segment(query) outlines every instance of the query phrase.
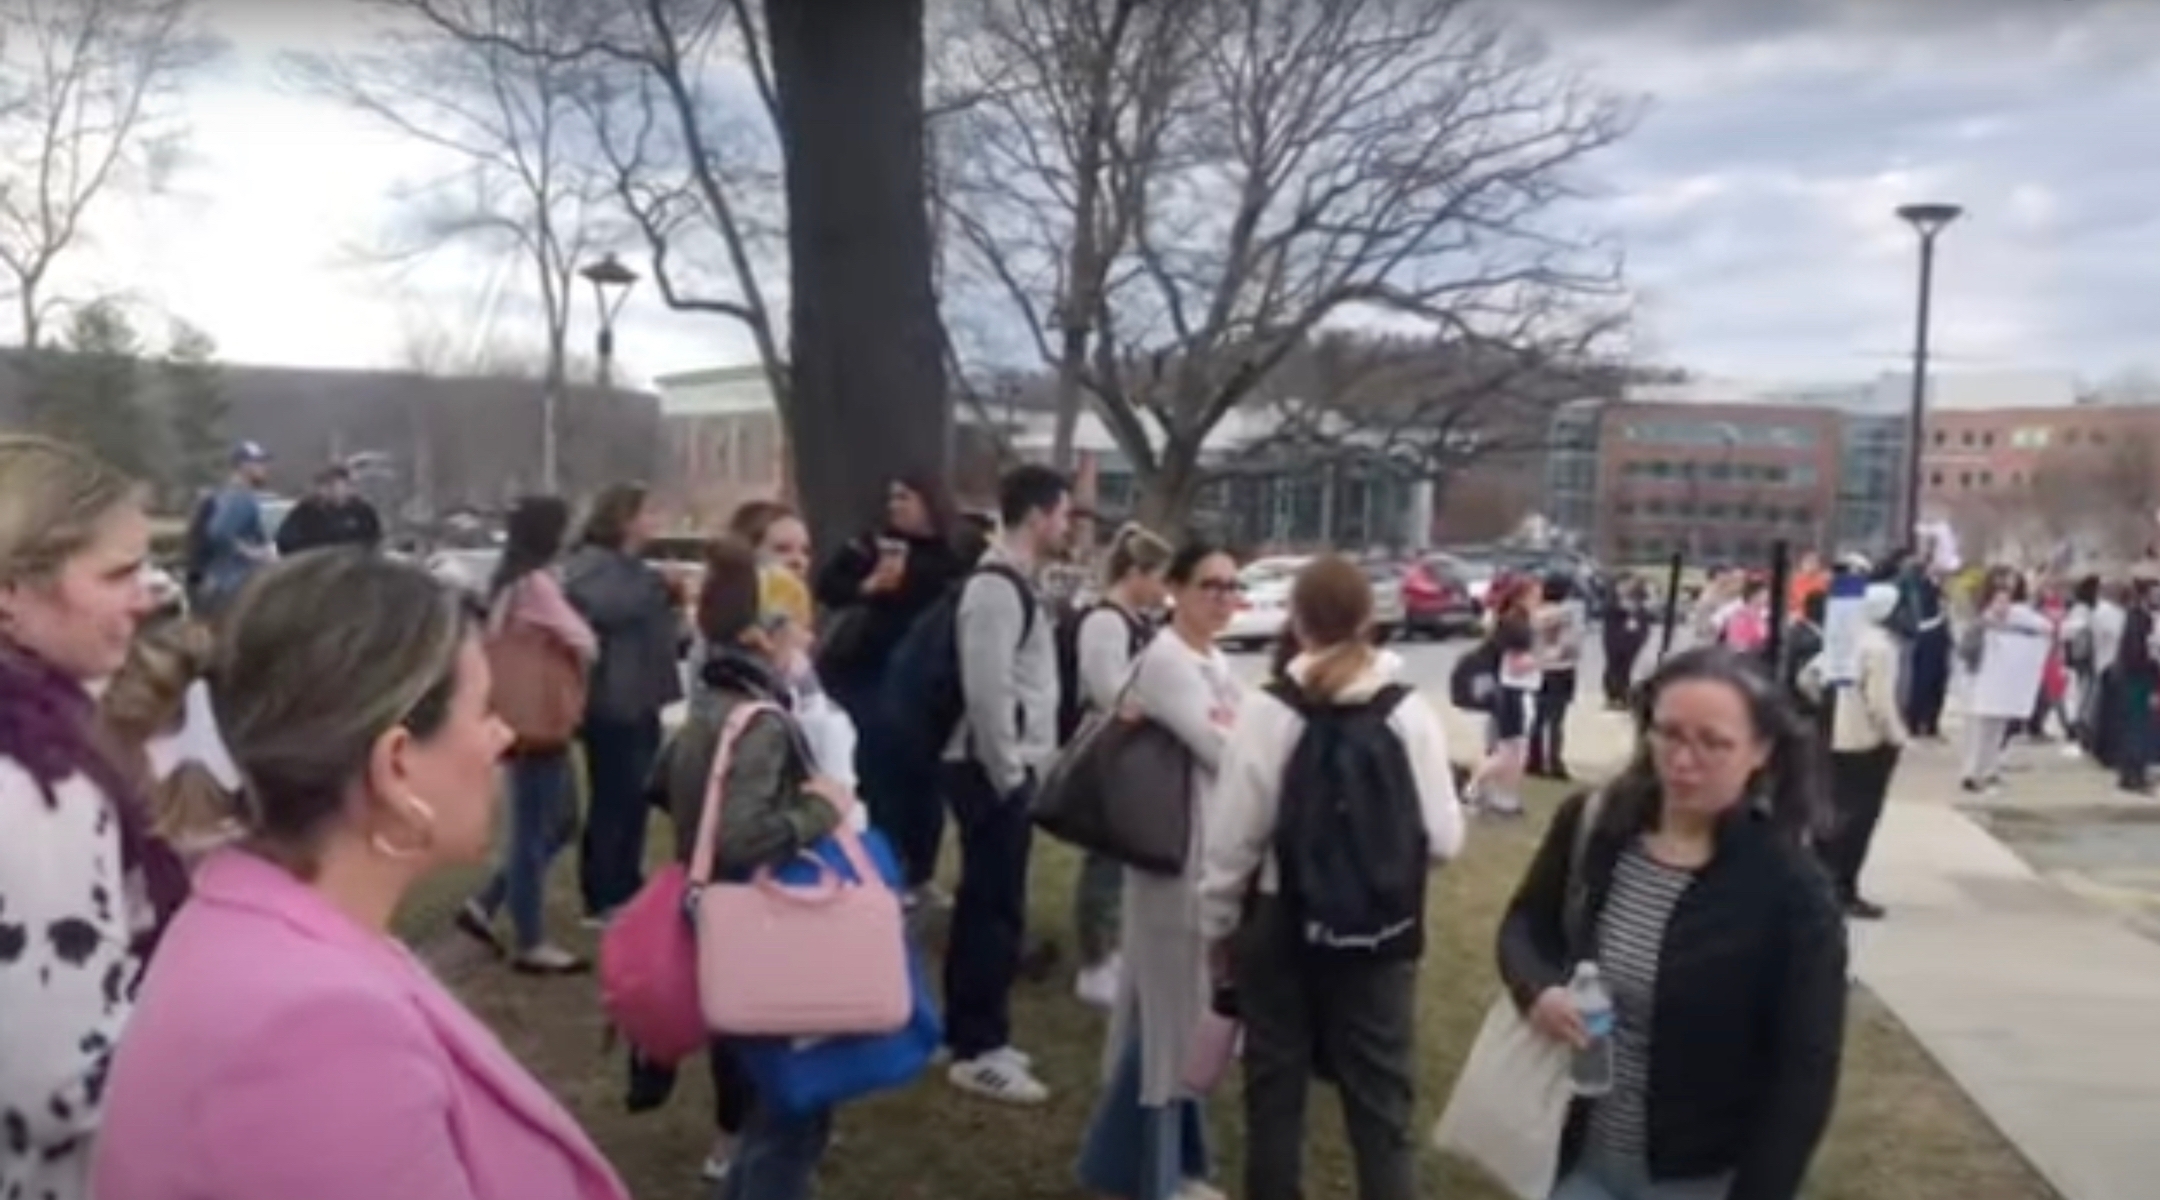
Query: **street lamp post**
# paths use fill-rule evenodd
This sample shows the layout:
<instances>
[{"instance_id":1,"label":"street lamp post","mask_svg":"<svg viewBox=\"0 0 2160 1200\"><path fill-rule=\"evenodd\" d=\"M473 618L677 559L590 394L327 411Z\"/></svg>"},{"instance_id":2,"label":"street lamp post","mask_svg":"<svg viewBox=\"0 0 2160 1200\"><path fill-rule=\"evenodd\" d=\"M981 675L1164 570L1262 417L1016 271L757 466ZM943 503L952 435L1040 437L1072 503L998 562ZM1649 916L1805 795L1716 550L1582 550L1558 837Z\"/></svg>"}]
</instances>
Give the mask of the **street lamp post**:
<instances>
[{"instance_id":1,"label":"street lamp post","mask_svg":"<svg viewBox=\"0 0 2160 1200\"><path fill-rule=\"evenodd\" d=\"M1924 418L1929 350L1934 245L1937 235L1963 213L1959 205L1943 203L1919 203L1900 206L1895 212L1919 233L1920 251L1916 323L1907 434L1908 438L1903 516L1906 536L1903 543L1910 550L1917 550L1923 452Z\"/></svg>"},{"instance_id":2,"label":"street lamp post","mask_svg":"<svg viewBox=\"0 0 2160 1200\"><path fill-rule=\"evenodd\" d=\"M600 260L581 269L579 274L592 284L599 315L599 323L596 339L598 384L603 391L611 390L614 346L614 320L638 275L620 262L615 254L609 253Z\"/></svg>"}]
</instances>

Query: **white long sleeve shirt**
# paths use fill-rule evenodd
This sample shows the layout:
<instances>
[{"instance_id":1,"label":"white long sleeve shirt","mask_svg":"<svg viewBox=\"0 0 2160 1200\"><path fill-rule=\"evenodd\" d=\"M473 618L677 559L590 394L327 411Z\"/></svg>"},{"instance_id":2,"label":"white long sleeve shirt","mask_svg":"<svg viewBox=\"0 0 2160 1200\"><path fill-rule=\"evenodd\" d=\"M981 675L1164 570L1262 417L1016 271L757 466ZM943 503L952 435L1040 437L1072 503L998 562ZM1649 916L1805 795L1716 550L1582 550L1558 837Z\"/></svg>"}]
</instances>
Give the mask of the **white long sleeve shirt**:
<instances>
[{"instance_id":1,"label":"white long sleeve shirt","mask_svg":"<svg viewBox=\"0 0 2160 1200\"><path fill-rule=\"evenodd\" d=\"M1304 717L1275 697L1257 690L1247 695L1240 706L1206 814L1205 856L1200 879L1201 925L1210 940L1226 937L1238 924L1248 883L1257 878L1260 891L1272 895L1279 885L1272 848L1287 765L1304 729ZM1422 695L1406 697L1390 716L1389 725L1404 745L1416 784L1431 860L1444 863L1460 852L1466 831L1440 719ZM1379 655L1365 673L1340 695L1342 700L1353 703L1370 698L1393 681L1395 658ZM1302 681L1311 667L1310 659L1300 657L1289 666L1291 678Z\"/></svg>"}]
</instances>

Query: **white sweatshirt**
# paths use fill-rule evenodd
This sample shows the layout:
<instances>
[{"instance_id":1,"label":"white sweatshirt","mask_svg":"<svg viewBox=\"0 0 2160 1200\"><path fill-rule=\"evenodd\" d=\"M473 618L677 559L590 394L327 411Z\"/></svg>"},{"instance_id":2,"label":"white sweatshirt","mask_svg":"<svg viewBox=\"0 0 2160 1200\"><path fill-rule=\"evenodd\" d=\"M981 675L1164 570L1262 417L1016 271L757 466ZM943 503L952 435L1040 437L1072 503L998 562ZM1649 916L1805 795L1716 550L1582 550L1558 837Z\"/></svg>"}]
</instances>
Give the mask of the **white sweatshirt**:
<instances>
[{"instance_id":1,"label":"white sweatshirt","mask_svg":"<svg viewBox=\"0 0 2160 1200\"><path fill-rule=\"evenodd\" d=\"M1302 716L1274 696L1254 690L1241 703L1206 815L1205 854L1200 881L1201 926L1210 941L1227 936L1239 922L1247 887L1257 871L1260 891L1271 894L1277 890L1277 871L1272 851L1285 771L1305 726ZM1390 716L1389 725L1403 742L1417 786L1430 855L1436 864L1453 858L1463 846L1465 828L1441 721L1421 694L1406 697ZM1340 697L1348 703L1368 699L1393 681L1400 660L1383 654ZM1291 678L1302 681L1311 667L1311 658L1302 656L1289 665Z\"/></svg>"}]
</instances>

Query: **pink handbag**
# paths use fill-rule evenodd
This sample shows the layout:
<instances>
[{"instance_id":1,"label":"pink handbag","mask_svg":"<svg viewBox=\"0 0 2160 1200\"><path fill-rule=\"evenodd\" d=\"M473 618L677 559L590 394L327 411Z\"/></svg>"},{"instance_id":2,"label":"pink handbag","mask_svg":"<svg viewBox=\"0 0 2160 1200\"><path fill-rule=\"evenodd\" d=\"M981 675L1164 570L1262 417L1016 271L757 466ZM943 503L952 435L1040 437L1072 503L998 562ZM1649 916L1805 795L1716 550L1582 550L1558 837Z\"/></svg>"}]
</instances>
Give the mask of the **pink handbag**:
<instances>
[{"instance_id":1,"label":"pink handbag","mask_svg":"<svg viewBox=\"0 0 2160 1200\"><path fill-rule=\"evenodd\" d=\"M1241 1052L1242 1040L1242 1024L1238 1019L1211 1010L1204 1012L1191 1037L1187 1057L1182 1067L1180 1081L1186 1090L1196 1096L1207 1096L1217 1087Z\"/></svg>"},{"instance_id":2,"label":"pink handbag","mask_svg":"<svg viewBox=\"0 0 2160 1200\"><path fill-rule=\"evenodd\" d=\"M746 884L711 879L721 826L722 790L735 739L724 736L709 779L690 871L697 949L698 992L705 1023L714 1032L736 1035L797 1037L891 1033L907 1025L913 1006L902 905L898 894L886 884L845 814L829 838L849 867L850 879L813 851L801 859L815 874L808 884L783 883L771 867L760 867ZM730 732L749 719L745 712L771 707L743 705L730 715Z\"/></svg>"},{"instance_id":3,"label":"pink handbag","mask_svg":"<svg viewBox=\"0 0 2160 1200\"><path fill-rule=\"evenodd\" d=\"M672 862L651 877L635 897L610 919L599 943L598 972L603 1010L614 1027L647 1059L671 1066L710 1044L711 1032L701 1007L698 945L688 913L691 873ZM768 704L744 704L735 709L718 737L700 831L709 823L734 745L755 714L779 710Z\"/></svg>"}]
</instances>

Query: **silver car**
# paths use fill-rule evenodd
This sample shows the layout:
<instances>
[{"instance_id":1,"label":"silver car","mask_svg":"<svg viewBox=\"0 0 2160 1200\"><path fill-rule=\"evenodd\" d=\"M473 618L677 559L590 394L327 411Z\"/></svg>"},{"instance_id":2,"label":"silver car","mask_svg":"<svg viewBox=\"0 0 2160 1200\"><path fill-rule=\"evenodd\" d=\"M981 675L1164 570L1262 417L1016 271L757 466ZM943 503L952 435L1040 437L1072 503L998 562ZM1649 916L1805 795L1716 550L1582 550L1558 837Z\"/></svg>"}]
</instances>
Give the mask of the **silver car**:
<instances>
[{"instance_id":1,"label":"silver car","mask_svg":"<svg viewBox=\"0 0 2160 1200\"><path fill-rule=\"evenodd\" d=\"M1392 640L1400 635L1406 623L1407 615L1402 582L1403 567L1393 562L1375 561L1364 564L1364 570L1373 592L1373 625L1376 639L1383 642Z\"/></svg>"}]
</instances>

